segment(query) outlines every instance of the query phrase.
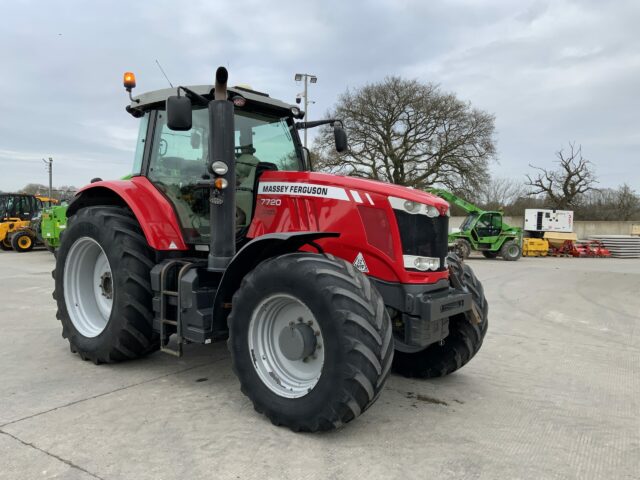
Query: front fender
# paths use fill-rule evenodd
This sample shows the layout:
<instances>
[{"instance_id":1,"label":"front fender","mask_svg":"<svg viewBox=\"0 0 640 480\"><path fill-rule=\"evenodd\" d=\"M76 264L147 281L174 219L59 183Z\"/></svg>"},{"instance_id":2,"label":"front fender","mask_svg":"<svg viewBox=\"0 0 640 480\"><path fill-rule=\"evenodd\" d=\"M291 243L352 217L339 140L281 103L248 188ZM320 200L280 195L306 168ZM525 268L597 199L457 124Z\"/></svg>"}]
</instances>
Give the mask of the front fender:
<instances>
[{"instance_id":1,"label":"front fender","mask_svg":"<svg viewBox=\"0 0 640 480\"><path fill-rule=\"evenodd\" d=\"M68 218L81 208L99 205L117 205L126 206L133 212L141 227L150 247L156 250L180 251L188 249L183 237L180 224L172 205L162 193L145 177L134 177L130 180L102 181L93 183L81 189L69 206L67 212Z\"/></svg>"},{"instance_id":2,"label":"front fender","mask_svg":"<svg viewBox=\"0 0 640 480\"><path fill-rule=\"evenodd\" d=\"M246 274L266 259L297 251L303 246L310 244L319 238L340 237L340 233L334 232L285 232L265 234L250 241L239 250L233 258L224 273L216 293L214 304L214 322L221 322L213 328L217 330L226 330L226 318L228 314L232 296L239 287L242 280Z\"/></svg>"}]
</instances>

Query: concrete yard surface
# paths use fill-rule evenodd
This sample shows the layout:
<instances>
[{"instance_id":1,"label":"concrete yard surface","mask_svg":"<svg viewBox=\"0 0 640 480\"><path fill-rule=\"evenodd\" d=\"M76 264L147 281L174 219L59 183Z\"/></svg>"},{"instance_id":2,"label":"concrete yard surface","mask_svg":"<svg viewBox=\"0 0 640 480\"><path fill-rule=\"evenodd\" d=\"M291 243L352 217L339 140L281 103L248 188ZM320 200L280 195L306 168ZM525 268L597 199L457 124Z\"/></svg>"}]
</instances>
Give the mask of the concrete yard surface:
<instances>
[{"instance_id":1,"label":"concrete yard surface","mask_svg":"<svg viewBox=\"0 0 640 480\"><path fill-rule=\"evenodd\" d=\"M640 261L611 259L524 258L516 262L475 258L468 260L484 284L490 307L490 328L480 353L465 367L447 378L425 381L392 376L375 406L340 431L321 434L299 434L274 426L255 411L239 389L225 344L187 346L181 360L158 352L135 362L97 366L72 354L57 322L52 298L54 257L43 250L28 253L0 252L0 326L3 334L0 352L0 479L276 479L415 479L640 479Z\"/></svg>"}]
</instances>

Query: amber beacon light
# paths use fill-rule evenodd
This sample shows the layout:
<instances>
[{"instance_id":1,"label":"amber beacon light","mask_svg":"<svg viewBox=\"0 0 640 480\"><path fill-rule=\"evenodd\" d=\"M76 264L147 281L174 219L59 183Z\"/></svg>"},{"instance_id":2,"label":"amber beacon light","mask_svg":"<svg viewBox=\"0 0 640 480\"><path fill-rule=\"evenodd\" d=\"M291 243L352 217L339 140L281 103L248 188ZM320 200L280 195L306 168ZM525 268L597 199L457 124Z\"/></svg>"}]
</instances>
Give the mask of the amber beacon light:
<instances>
[{"instance_id":1,"label":"amber beacon light","mask_svg":"<svg viewBox=\"0 0 640 480\"><path fill-rule=\"evenodd\" d=\"M129 91L136 87L136 83L135 74L132 72L125 72L123 78L123 83L126 90Z\"/></svg>"}]
</instances>

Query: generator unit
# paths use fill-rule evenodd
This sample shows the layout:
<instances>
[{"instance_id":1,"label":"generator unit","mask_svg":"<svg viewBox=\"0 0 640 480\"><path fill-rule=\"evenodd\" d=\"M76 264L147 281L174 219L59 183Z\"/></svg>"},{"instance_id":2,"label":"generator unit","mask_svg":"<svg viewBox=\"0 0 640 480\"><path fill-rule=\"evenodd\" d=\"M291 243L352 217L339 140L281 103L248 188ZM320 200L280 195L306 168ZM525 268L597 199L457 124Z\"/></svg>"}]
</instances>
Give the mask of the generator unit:
<instances>
[{"instance_id":1,"label":"generator unit","mask_svg":"<svg viewBox=\"0 0 640 480\"><path fill-rule=\"evenodd\" d=\"M538 209L525 209L524 230L528 232L556 232L569 233L573 232L574 211Z\"/></svg>"}]
</instances>

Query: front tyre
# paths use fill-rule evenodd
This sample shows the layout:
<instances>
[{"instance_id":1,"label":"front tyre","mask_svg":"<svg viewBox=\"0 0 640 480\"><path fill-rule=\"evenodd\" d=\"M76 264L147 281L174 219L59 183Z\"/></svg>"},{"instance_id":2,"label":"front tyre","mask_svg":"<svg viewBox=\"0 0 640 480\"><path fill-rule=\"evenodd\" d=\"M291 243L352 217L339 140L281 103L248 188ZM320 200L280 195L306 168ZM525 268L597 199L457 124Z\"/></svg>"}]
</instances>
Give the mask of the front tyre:
<instances>
[{"instance_id":1,"label":"front tyre","mask_svg":"<svg viewBox=\"0 0 640 480\"><path fill-rule=\"evenodd\" d=\"M27 252L32 250L35 242L34 239L29 232L25 231L21 231L12 235L11 241L11 245L14 251L19 252Z\"/></svg>"},{"instance_id":2,"label":"front tyre","mask_svg":"<svg viewBox=\"0 0 640 480\"><path fill-rule=\"evenodd\" d=\"M481 348L488 326L488 304L485 297L482 285L471 268L454 255L449 255L447 259L450 269L450 275L455 275L460 285L472 294L472 300L480 317L480 322L476 323L464 313L449 318L449 335L441 342L430 345L423 350L416 352L408 353L397 350L395 354L393 367L396 372L408 377L427 378L445 376L459 369L470 361Z\"/></svg>"},{"instance_id":3,"label":"front tyre","mask_svg":"<svg viewBox=\"0 0 640 480\"><path fill-rule=\"evenodd\" d=\"M460 238L455 241L455 253L464 259L467 259L471 255L472 249L471 243L467 239Z\"/></svg>"},{"instance_id":4,"label":"front tyre","mask_svg":"<svg viewBox=\"0 0 640 480\"><path fill-rule=\"evenodd\" d=\"M246 276L233 299L233 307L229 319L229 342L234 370L240 381L242 391L253 403L256 411L263 413L276 425L284 425L295 431L313 431L334 429L354 419L372 405L377 398L389 374L393 356L392 332L389 318L380 295L367 277L349 263L331 256L305 253L293 253L266 260Z\"/></svg>"},{"instance_id":5,"label":"front tyre","mask_svg":"<svg viewBox=\"0 0 640 480\"><path fill-rule=\"evenodd\" d=\"M500 250L500 254L504 260L509 261L517 261L521 257L522 253L521 246L515 241L511 240L504 243Z\"/></svg>"},{"instance_id":6,"label":"front tyre","mask_svg":"<svg viewBox=\"0 0 640 480\"><path fill-rule=\"evenodd\" d=\"M72 352L77 352L84 360L91 360L95 363L111 363L139 357L157 348L157 340L152 329L152 292L150 282L150 270L154 265L152 251L149 247L137 221L129 211L121 207L99 206L84 208L69 218L56 258L56 268L53 273L55 281L54 297L58 305L57 317L62 323L62 336L68 339Z\"/></svg>"}]
</instances>

